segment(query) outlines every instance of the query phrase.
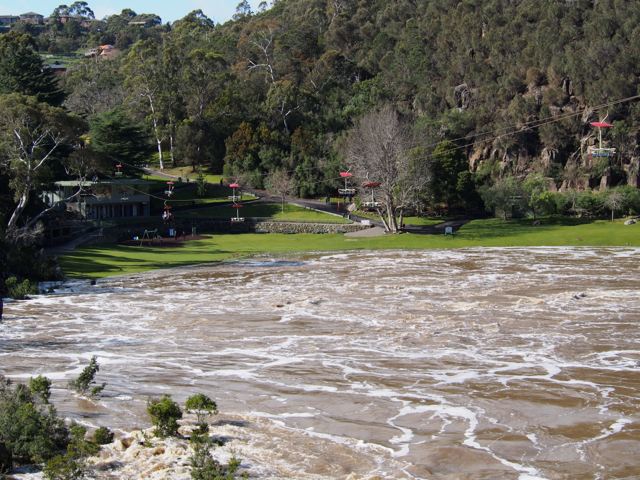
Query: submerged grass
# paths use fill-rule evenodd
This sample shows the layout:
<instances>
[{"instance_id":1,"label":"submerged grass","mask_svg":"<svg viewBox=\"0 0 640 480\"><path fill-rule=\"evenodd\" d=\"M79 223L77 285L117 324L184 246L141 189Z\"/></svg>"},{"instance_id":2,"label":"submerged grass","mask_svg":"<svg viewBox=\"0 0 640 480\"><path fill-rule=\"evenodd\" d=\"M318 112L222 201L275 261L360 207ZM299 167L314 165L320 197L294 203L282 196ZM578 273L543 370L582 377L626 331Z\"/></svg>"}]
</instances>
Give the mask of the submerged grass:
<instances>
[{"instance_id":1,"label":"submerged grass","mask_svg":"<svg viewBox=\"0 0 640 480\"><path fill-rule=\"evenodd\" d=\"M427 236L406 234L377 237L346 237L341 234L296 234L292 235L276 234L236 234L214 235L207 239L185 242L180 248L164 249L145 246L139 247L105 244L80 248L69 254L60 257L61 267L66 276L100 278L114 275L135 273L158 269L219 261L261 253L379 249L409 249L522 246L640 246L640 224L625 226L622 219L612 222L601 220L584 220L569 218L543 218L541 226L532 226L531 219L510 220L506 222L499 219L485 219L473 221L463 227L454 235Z\"/></svg>"}]
</instances>

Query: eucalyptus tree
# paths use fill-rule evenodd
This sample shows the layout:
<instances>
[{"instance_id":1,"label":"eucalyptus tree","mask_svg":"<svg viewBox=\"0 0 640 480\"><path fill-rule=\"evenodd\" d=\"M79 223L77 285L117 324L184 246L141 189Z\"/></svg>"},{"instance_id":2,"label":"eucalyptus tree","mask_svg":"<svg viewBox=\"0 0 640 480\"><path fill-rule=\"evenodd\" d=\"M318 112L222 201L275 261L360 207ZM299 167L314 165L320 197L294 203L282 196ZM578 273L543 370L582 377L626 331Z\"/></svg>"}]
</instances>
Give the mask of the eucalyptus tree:
<instances>
[{"instance_id":1,"label":"eucalyptus tree","mask_svg":"<svg viewBox=\"0 0 640 480\"><path fill-rule=\"evenodd\" d=\"M259 72L264 75L264 79L267 84L272 84L276 82L279 77L276 71L275 58L279 50L278 36L281 34L282 28L280 24L275 20L266 20L256 24L250 24L245 27L242 32L238 44L238 53L240 57L238 67L248 72Z\"/></svg>"},{"instance_id":2,"label":"eucalyptus tree","mask_svg":"<svg viewBox=\"0 0 640 480\"><path fill-rule=\"evenodd\" d=\"M17 204L8 223L9 228L15 228L30 199L31 192L40 188L49 163L54 157L62 144L76 142L78 138L86 129L86 124L81 118L45 103L38 102L36 98L17 94L0 96L0 158L4 168L8 170L10 177L10 187L15 193L14 197Z\"/></svg>"},{"instance_id":3,"label":"eucalyptus tree","mask_svg":"<svg viewBox=\"0 0 640 480\"><path fill-rule=\"evenodd\" d=\"M123 104L127 96L123 84L125 78L116 70L117 60L100 60L102 61L76 63L69 66L64 79L65 89L70 92L63 105L69 110L82 116L96 115L113 109Z\"/></svg>"},{"instance_id":4,"label":"eucalyptus tree","mask_svg":"<svg viewBox=\"0 0 640 480\"><path fill-rule=\"evenodd\" d=\"M125 85L130 89L130 99L146 113L145 119L150 125L154 134L158 152L159 165L160 169L164 169L163 146L163 141L168 138L170 145L170 152L173 156L172 145L178 118L176 112L180 106L181 99L179 94L180 74L183 65L178 50L165 35L164 41L160 43L151 38L144 41L140 41L135 44L123 62L123 71L127 77Z\"/></svg>"},{"instance_id":5,"label":"eucalyptus tree","mask_svg":"<svg viewBox=\"0 0 640 480\"><path fill-rule=\"evenodd\" d=\"M182 84L185 91L188 112L193 117L202 117L207 107L216 100L225 87L223 71L226 63L223 57L219 54L201 49L196 49L189 52L184 60L184 67L182 70Z\"/></svg>"}]
</instances>

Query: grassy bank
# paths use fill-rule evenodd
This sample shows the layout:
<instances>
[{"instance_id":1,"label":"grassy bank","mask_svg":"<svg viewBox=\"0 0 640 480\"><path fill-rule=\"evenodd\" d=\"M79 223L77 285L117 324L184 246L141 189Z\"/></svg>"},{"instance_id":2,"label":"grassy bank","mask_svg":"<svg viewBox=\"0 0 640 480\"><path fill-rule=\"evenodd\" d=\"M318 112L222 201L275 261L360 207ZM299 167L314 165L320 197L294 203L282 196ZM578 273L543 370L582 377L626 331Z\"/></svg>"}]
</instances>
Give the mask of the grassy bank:
<instances>
[{"instance_id":1,"label":"grassy bank","mask_svg":"<svg viewBox=\"0 0 640 480\"><path fill-rule=\"evenodd\" d=\"M257 203L258 204L244 204L240 211L240 216L245 217L252 217L271 218L279 220L285 220L315 222L350 223L350 221L339 216L324 213L291 204L285 204L283 209L281 204L277 204ZM215 217L228 218L236 216L236 209L230 206L213 210L206 210L189 212L181 215L181 217L189 219L194 218L210 218ZM250 196L246 196L242 197L246 200L254 198Z\"/></svg>"},{"instance_id":2,"label":"grassy bank","mask_svg":"<svg viewBox=\"0 0 640 480\"><path fill-rule=\"evenodd\" d=\"M273 234L242 234L212 235L207 239L185 242L180 248L162 249L151 247L135 247L106 244L81 248L60 258L62 270L69 277L86 276L96 278L187 265L220 261L260 253L378 249L409 249L522 246L640 246L640 224L625 226L622 219L611 222L602 220L586 221L570 218L542 218L542 226L532 226L531 219L503 221L499 219L485 219L472 221L454 235L423 236L407 234L378 237L346 237L341 234L299 234L295 235Z\"/></svg>"}]
</instances>

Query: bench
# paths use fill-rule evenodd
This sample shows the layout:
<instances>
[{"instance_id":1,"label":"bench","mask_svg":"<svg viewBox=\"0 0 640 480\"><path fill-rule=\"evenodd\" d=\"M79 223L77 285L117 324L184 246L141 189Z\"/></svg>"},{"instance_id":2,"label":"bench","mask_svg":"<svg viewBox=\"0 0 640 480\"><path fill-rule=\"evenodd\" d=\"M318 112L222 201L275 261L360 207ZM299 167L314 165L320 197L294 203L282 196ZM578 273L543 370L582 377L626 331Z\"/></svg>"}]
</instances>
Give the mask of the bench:
<instances>
[{"instance_id":1,"label":"bench","mask_svg":"<svg viewBox=\"0 0 640 480\"><path fill-rule=\"evenodd\" d=\"M286 229L281 232L284 234L294 234L296 233L295 230L291 229Z\"/></svg>"},{"instance_id":2,"label":"bench","mask_svg":"<svg viewBox=\"0 0 640 480\"><path fill-rule=\"evenodd\" d=\"M343 229L339 228L340 229L336 229L336 233L347 233L347 229Z\"/></svg>"},{"instance_id":3,"label":"bench","mask_svg":"<svg viewBox=\"0 0 640 480\"><path fill-rule=\"evenodd\" d=\"M322 234L326 233L326 231L322 229L318 229L313 231L314 234Z\"/></svg>"},{"instance_id":4,"label":"bench","mask_svg":"<svg viewBox=\"0 0 640 480\"><path fill-rule=\"evenodd\" d=\"M264 229L255 228L254 233L268 233L268 230Z\"/></svg>"}]
</instances>

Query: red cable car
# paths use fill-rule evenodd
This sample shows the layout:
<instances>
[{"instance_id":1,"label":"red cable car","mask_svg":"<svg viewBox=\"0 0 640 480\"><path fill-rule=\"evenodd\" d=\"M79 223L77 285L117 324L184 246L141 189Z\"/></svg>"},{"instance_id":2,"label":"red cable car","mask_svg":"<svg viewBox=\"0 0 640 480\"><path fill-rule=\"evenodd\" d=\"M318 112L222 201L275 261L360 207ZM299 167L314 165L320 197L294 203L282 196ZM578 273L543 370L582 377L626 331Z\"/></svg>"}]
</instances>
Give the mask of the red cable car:
<instances>
[{"instance_id":1,"label":"red cable car","mask_svg":"<svg viewBox=\"0 0 640 480\"><path fill-rule=\"evenodd\" d=\"M345 180L345 188L343 189L338 189L339 195L342 196L354 196L356 191L355 188L348 187L348 178L353 176L354 175L348 172L340 172L340 176L344 178Z\"/></svg>"}]
</instances>

